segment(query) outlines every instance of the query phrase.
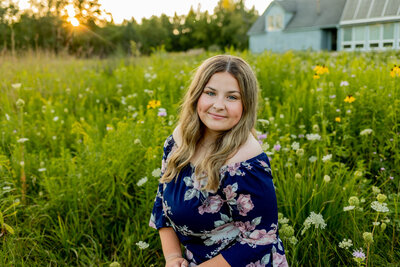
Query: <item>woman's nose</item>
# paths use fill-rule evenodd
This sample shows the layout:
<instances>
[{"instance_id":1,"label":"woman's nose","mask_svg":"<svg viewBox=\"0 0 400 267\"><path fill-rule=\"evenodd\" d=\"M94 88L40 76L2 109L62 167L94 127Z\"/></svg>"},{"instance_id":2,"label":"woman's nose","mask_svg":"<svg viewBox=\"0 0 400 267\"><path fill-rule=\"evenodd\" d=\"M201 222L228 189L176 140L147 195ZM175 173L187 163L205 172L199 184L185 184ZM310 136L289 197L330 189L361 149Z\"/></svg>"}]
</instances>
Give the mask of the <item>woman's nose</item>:
<instances>
[{"instance_id":1,"label":"woman's nose","mask_svg":"<svg viewBox=\"0 0 400 267\"><path fill-rule=\"evenodd\" d=\"M224 109L225 107L224 99L218 97L217 99L216 97L216 99L213 106L216 109Z\"/></svg>"}]
</instances>

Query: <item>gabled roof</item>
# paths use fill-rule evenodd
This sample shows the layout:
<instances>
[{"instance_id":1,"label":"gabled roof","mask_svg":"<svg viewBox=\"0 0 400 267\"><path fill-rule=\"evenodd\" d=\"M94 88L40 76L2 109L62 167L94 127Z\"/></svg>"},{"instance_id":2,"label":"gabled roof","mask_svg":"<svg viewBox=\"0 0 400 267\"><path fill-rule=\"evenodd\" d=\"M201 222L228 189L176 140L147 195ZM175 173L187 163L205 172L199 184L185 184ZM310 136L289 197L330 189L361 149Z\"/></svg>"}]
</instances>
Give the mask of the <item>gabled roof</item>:
<instances>
[{"instance_id":1,"label":"gabled roof","mask_svg":"<svg viewBox=\"0 0 400 267\"><path fill-rule=\"evenodd\" d=\"M285 30L305 28L321 28L334 27L338 25L346 2L346 0L274 0L252 26L248 32L249 35L263 33L265 33L265 17L268 13L269 8L276 4L282 7L287 13L293 13L293 16L289 23L286 25ZM319 7L317 6L319 1ZM383 0L376 0L381 1Z\"/></svg>"},{"instance_id":2,"label":"gabled roof","mask_svg":"<svg viewBox=\"0 0 400 267\"><path fill-rule=\"evenodd\" d=\"M397 17L400 17L400 0L347 0L342 16L340 24L353 24L366 22L373 21L380 21L394 19Z\"/></svg>"}]
</instances>

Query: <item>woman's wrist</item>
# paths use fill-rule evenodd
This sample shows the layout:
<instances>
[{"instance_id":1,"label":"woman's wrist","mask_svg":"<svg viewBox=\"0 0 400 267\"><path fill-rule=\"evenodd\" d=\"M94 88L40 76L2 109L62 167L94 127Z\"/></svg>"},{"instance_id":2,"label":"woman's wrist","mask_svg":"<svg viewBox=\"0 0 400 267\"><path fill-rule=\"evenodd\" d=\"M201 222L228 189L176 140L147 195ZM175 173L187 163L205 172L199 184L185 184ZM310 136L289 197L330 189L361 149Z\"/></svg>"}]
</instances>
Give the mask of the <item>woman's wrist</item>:
<instances>
[{"instance_id":1,"label":"woman's wrist","mask_svg":"<svg viewBox=\"0 0 400 267\"><path fill-rule=\"evenodd\" d=\"M166 262L172 259L179 258L183 257L182 256L182 254L178 253L171 253L173 254L168 254L170 255L165 256L165 260Z\"/></svg>"}]
</instances>

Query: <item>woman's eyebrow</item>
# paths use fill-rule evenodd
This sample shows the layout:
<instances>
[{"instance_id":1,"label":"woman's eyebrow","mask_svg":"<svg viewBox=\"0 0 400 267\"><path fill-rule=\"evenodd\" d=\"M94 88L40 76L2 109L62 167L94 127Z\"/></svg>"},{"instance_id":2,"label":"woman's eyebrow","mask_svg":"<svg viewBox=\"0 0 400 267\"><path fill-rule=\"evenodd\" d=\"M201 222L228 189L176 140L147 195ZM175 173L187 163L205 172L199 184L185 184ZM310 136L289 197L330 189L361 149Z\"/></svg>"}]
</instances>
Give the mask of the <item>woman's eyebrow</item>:
<instances>
[{"instance_id":1,"label":"woman's eyebrow","mask_svg":"<svg viewBox=\"0 0 400 267\"><path fill-rule=\"evenodd\" d=\"M229 91L226 93L239 93L240 95L240 91L236 90L232 90L234 91ZM204 87L212 90L215 91L217 91L217 90L209 86Z\"/></svg>"}]
</instances>

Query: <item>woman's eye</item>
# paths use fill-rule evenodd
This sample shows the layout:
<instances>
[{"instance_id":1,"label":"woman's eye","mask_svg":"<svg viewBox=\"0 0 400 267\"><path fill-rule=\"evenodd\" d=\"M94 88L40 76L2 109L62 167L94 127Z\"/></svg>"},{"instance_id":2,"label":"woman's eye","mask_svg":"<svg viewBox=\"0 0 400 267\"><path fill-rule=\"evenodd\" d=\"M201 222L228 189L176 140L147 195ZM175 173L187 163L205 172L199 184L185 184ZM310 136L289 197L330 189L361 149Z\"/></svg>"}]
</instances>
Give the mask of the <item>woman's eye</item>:
<instances>
[{"instance_id":1,"label":"woman's eye","mask_svg":"<svg viewBox=\"0 0 400 267\"><path fill-rule=\"evenodd\" d=\"M227 97L231 100L236 100L239 98L235 96L229 96Z\"/></svg>"},{"instance_id":2,"label":"woman's eye","mask_svg":"<svg viewBox=\"0 0 400 267\"><path fill-rule=\"evenodd\" d=\"M211 91L205 93L210 96L214 96L216 94L213 92L209 92Z\"/></svg>"}]
</instances>

